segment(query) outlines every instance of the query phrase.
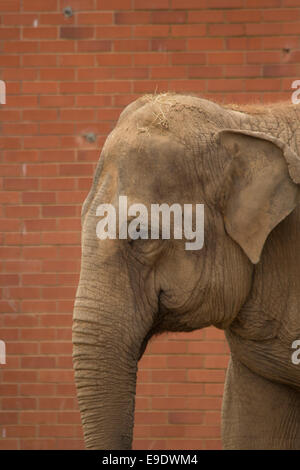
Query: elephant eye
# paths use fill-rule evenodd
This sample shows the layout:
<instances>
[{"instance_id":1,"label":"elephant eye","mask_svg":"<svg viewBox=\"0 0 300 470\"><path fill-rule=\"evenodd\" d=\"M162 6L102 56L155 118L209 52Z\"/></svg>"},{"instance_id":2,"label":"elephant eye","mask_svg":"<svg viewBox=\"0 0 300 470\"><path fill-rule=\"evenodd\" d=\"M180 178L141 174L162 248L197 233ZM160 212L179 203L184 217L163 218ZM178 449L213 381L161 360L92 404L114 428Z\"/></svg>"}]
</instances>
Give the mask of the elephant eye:
<instances>
[{"instance_id":1,"label":"elephant eye","mask_svg":"<svg viewBox=\"0 0 300 470\"><path fill-rule=\"evenodd\" d=\"M128 239L128 244L130 248L130 252L133 257L143 264L150 265L157 259L162 252L165 245L165 240L160 239L156 240L149 239L143 239L140 238L136 239Z\"/></svg>"}]
</instances>

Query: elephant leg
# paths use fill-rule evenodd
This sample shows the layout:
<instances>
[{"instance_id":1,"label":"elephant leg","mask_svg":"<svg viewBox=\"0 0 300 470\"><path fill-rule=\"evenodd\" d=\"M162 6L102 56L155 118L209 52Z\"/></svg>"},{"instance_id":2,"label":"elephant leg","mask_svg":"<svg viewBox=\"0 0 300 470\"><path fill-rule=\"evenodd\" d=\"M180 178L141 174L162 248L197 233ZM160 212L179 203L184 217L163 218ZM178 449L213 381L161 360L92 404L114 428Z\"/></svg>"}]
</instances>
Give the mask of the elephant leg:
<instances>
[{"instance_id":1,"label":"elephant leg","mask_svg":"<svg viewBox=\"0 0 300 470\"><path fill-rule=\"evenodd\" d=\"M287 386L272 382L252 372L234 357L232 357L227 371L222 413L222 437L224 449L300 449L300 392Z\"/></svg>"}]
</instances>

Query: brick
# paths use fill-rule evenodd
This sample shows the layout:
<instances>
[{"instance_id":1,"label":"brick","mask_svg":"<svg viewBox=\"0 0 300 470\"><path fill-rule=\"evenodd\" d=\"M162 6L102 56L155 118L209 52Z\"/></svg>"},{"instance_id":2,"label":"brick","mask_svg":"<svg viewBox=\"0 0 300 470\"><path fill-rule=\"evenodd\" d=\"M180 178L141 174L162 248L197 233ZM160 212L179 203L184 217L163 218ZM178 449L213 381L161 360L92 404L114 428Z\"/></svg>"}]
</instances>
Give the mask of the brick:
<instances>
[{"instance_id":1,"label":"brick","mask_svg":"<svg viewBox=\"0 0 300 470\"><path fill-rule=\"evenodd\" d=\"M48 272L72 272L76 271L77 266L77 262L73 260L55 261L57 260L48 260L43 263L43 271Z\"/></svg>"},{"instance_id":2,"label":"brick","mask_svg":"<svg viewBox=\"0 0 300 470\"><path fill-rule=\"evenodd\" d=\"M2 109L1 112L2 119L5 121L19 121L20 119L20 115L21 115L20 111L12 110L6 110Z\"/></svg>"},{"instance_id":3,"label":"brick","mask_svg":"<svg viewBox=\"0 0 300 470\"><path fill-rule=\"evenodd\" d=\"M172 81L172 85L170 86L171 90L176 91L180 93L182 89L183 89L189 92L205 92L206 90L206 81L197 79L198 80L174 80Z\"/></svg>"},{"instance_id":4,"label":"brick","mask_svg":"<svg viewBox=\"0 0 300 470\"><path fill-rule=\"evenodd\" d=\"M281 88L280 87L280 83L281 85L280 79L255 78L257 79L246 80L246 89L249 91L276 91Z\"/></svg>"},{"instance_id":5,"label":"brick","mask_svg":"<svg viewBox=\"0 0 300 470\"><path fill-rule=\"evenodd\" d=\"M20 413L20 423L23 424L50 424L55 423L57 422L57 418L56 413L43 411L34 411L36 412L29 411L25 411Z\"/></svg>"},{"instance_id":6,"label":"brick","mask_svg":"<svg viewBox=\"0 0 300 470\"><path fill-rule=\"evenodd\" d=\"M3 135L13 135L13 136L17 135L19 136L36 134L38 132L38 128L37 124L31 124L25 123L27 124L13 123L6 123L2 125L2 131ZM11 175L6 175L9 176Z\"/></svg>"},{"instance_id":7,"label":"brick","mask_svg":"<svg viewBox=\"0 0 300 470\"><path fill-rule=\"evenodd\" d=\"M72 4L77 11L81 11L83 10L85 11L90 10L94 10L95 8L95 1L93 0L72 0ZM61 0L60 5L61 3L61 8L63 8L70 5L70 1L68 0Z\"/></svg>"},{"instance_id":8,"label":"brick","mask_svg":"<svg viewBox=\"0 0 300 470\"><path fill-rule=\"evenodd\" d=\"M126 93L130 92L131 88L131 84L127 81L101 81L103 82L98 82L96 85L96 93L112 93L116 92L121 93ZM98 153L98 157L97 160L99 158L99 154Z\"/></svg>"},{"instance_id":9,"label":"brick","mask_svg":"<svg viewBox=\"0 0 300 470\"><path fill-rule=\"evenodd\" d=\"M6 204L8 203L15 204L20 202L20 196L19 192L15 192L9 191L11 192L4 192L0 193L0 203Z\"/></svg>"},{"instance_id":10,"label":"brick","mask_svg":"<svg viewBox=\"0 0 300 470\"><path fill-rule=\"evenodd\" d=\"M49 370L47 371L41 370L39 373L39 378L42 383L45 382L53 382L64 383L73 382L73 371L56 370L54 371Z\"/></svg>"},{"instance_id":11,"label":"brick","mask_svg":"<svg viewBox=\"0 0 300 470\"><path fill-rule=\"evenodd\" d=\"M55 330L38 328L33 328L35 329L24 329L21 333L21 338L25 341L42 341L46 340L47 341L54 340L55 338ZM33 353L28 351L28 354L33 354ZM44 354L43 350L41 353Z\"/></svg>"},{"instance_id":12,"label":"brick","mask_svg":"<svg viewBox=\"0 0 300 470\"><path fill-rule=\"evenodd\" d=\"M175 66L171 67L152 67L151 70L151 77L152 79L161 78L183 78L187 76L187 70L185 66Z\"/></svg>"},{"instance_id":13,"label":"brick","mask_svg":"<svg viewBox=\"0 0 300 470\"><path fill-rule=\"evenodd\" d=\"M192 67L188 67L188 74L187 72L188 77L193 78L212 78L221 76L223 70L221 66L190 66Z\"/></svg>"},{"instance_id":14,"label":"brick","mask_svg":"<svg viewBox=\"0 0 300 470\"><path fill-rule=\"evenodd\" d=\"M2 73L2 79L6 81L15 80L35 80L37 77L37 71L33 69L26 69L22 68L14 69L10 68L5 70ZM35 103L35 100L31 100L31 103L34 107ZM11 101L11 96L10 99Z\"/></svg>"},{"instance_id":15,"label":"brick","mask_svg":"<svg viewBox=\"0 0 300 470\"><path fill-rule=\"evenodd\" d=\"M85 39L92 38L94 35L94 28L90 27L68 26L61 26L59 32L59 37L62 39Z\"/></svg>"},{"instance_id":16,"label":"brick","mask_svg":"<svg viewBox=\"0 0 300 470\"><path fill-rule=\"evenodd\" d=\"M7 245L36 245L40 244L41 241L40 234L36 233L10 233L6 234L5 239Z\"/></svg>"},{"instance_id":17,"label":"brick","mask_svg":"<svg viewBox=\"0 0 300 470\"><path fill-rule=\"evenodd\" d=\"M76 402L75 398L56 398L49 397L45 398L41 397L40 399L39 397L39 409L44 410L72 410L76 407Z\"/></svg>"},{"instance_id":18,"label":"brick","mask_svg":"<svg viewBox=\"0 0 300 470\"><path fill-rule=\"evenodd\" d=\"M86 96L77 96L76 98L76 102L77 106L82 107L88 107L95 106L93 107L100 106L109 106L111 103L111 97L106 95L102 95L94 96L84 95Z\"/></svg>"},{"instance_id":19,"label":"brick","mask_svg":"<svg viewBox=\"0 0 300 470\"><path fill-rule=\"evenodd\" d=\"M224 43L225 43L223 38L198 38L196 39L189 39L187 45L188 50L194 51L197 50L220 50L224 49Z\"/></svg>"},{"instance_id":20,"label":"brick","mask_svg":"<svg viewBox=\"0 0 300 470\"><path fill-rule=\"evenodd\" d=\"M16 439L6 439L0 441L0 450L18 450L18 440Z\"/></svg>"},{"instance_id":21,"label":"brick","mask_svg":"<svg viewBox=\"0 0 300 470\"><path fill-rule=\"evenodd\" d=\"M189 424L187 425L196 424L202 424L204 419L204 414L200 412L170 412L169 415L169 423L172 424Z\"/></svg>"},{"instance_id":22,"label":"brick","mask_svg":"<svg viewBox=\"0 0 300 470\"><path fill-rule=\"evenodd\" d=\"M200 64L205 64L206 58L206 57L204 53L173 53L171 59L173 64L176 65L181 65Z\"/></svg>"},{"instance_id":23,"label":"brick","mask_svg":"<svg viewBox=\"0 0 300 470\"><path fill-rule=\"evenodd\" d=\"M71 287L67 286L69 287L46 287L42 289L42 297L45 299L74 299L76 292L76 287L78 286Z\"/></svg>"},{"instance_id":24,"label":"brick","mask_svg":"<svg viewBox=\"0 0 300 470\"><path fill-rule=\"evenodd\" d=\"M16 28L1 28L0 33L0 40L13 40L20 39L20 28Z\"/></svg>"},{"instance_id":25,"label":"brick","mask_svg":"<svg viewBox=\"0 0 300 470\"><path fill-rule=\"evenodd\" d=\"M11 397L13 398L2 398L2 409L5 410L32 410L36 409L37 403L37 399L33 398Z\"/></svg>"},{"instance_id":26,"label":"brick","mask_svg":"<svg viewBox=\"0 0 300 470\"><path fill-rule=\"evenodd\" d=\"M27 192L22 194L22 200L25 204L36 203L55 203L56 198L54 193L46 192Z\"/></svg>"},{"instance_id":27,"label":"brick","mask_svg":"<svg viewBox=\"0 0 300 470\"><path fill-rule=\"evenodd\" d=\"M187 396L194 395L198 396L203 394L204 389L202 383L186 383L184 384L170 384L168 388L168 392L169 396Z\"/></svg>"},{"instance_id":28,"label":"brick","mask_svg":"<svg viewBox=\"0 0 300 470\"><path fill-rule=\"evenodd\" d=\"M23 257L29 259L51 259L56 258L56 247L33 247L35 248L28 247L24 247L23 250Z\"/></svg>"},{"instance_id":29,"label":"brick","mask_svg":"<svg viewBox=\"0 0 300 470\"><path fill-rule=\"evenodd\" d=\"M90 13L78 13L77 18L78 24L82 25L91 24L99 25L102 24L112 24L113 22L113 16L112 12L94 12Z\"/></svg>"},{"instance_id":30,"label":"brick","mask_svg":"<svg viewBox=\"0 0 300 470\"><path fill-rule=\"evenodd\" d=\"M198 397L196 398L192 397L188 397L186 400L186 407L187 409L196 410L220 410L222 405L222 400L221 398L209 397Z\"/></svg>"},{"instance_id":31,"label":"brick","mask_svg":"<svg viewBox=\"0 0 300 470\"><path fill-rule=\"evenodd\" d=\"M14 426L9 426L7 429L7 436L8 438L15 437L21 438L22 437L26 438L30 437L34 437L36 433L35 431L35 427L33 426L24 426L19 424Z\"/></svg>"},{"instance_id":32,"label":"brick","mask_svg":"<svg viewBox=\"0 0 300 470\"><path fill-rule=\"evenodd\" d=\"M27 439L29 438L22 440L21 438L20 443L20 449L23 450L57 450L56 439L44 439L46 438L40 439L37 438L33 439Z\"/></svg>"},{"instance_id":33,"label":"brick","mask_svg":"<svg viewBox=\"0 0 300 470\"><path fill-rule=\"evenodd\" d=\"M185 8L192 9L200 9L205 7L203 4L203 2L199 2L198 0L185 0L185 2L184 2L181 0L171 0L171 4L172 8L177 9L187 9Z\"/></svg>"},{"instance_id":34,"label":"brick","mask_svg":"<svg viewBox=\"0 0 300 470\"><path fill-rule=\"evenodd\" d=\"M146 0L134 0L134 5L135 9L139 10L140 9L144 10L145 9L155 9L153 10L162 9L168 9L169 7L169 0L153 0L150 2L149 2Z\"/></svg>"},{"instance_id":35,"label":"brick","mask_svg":"<svg viewBox=\"0 0 300 470\"><path fill-rule=\"evenodd\" d=\"M272 63L276 64L281 61L280 60L281 57L280 52L272 52L260 51L257 51L253 52L248 52L246 55L246 59L247 63L251 64L252 63L263 63L261 64Z\"/></svg>"},{"instance_id":36,"label":"brick","mask_svg":"<svg viewBox=\"0 0 300 470\"><path fill-rule=\"evenodd\" d=\"M216 24L208 25L208 32L210 36L241 36L245 34L245 29L243 24L234 24L230 23L232 24ZM251 30L251 24L245 26L250 28ZM247 31L248 33L248 28Z\"/></svg>"},{"instance_id":37,"label":"brick","mask_svg":"<svg viewBox=\"0 0 300 470\"><path fill-rule=\"evenodd\" d=\"M15 259L20 257L20 251L21 251L19 247L0 247L0 255L2 258L9 259Z\"/></svg>"},{"instance_id":38,"label":"brick","mask_svg":"<svg viewBox=\"0 0 300 470\"><path fill-rule=\"evenodd\" d=\"M6 425L17 424L18 422L18 414L13 412L1 412L0 419L0 424L2 425Z\"/></svg>"},{"instance_id":39,"label":"brick","mask_svg":"<svg viewBox=\"0 0 300 470\"><path fill-rule=\"evenodd\" d=\"M8 206L6 209L6 217L19 218L38 217L40 212L39 207L35 206Z\"/></svg>"},{"instance_id":40,"label":"brick","mask_svg":"<svg viewBox=\"0 0 300 470\"><path fill-rule=\"evenodd\" d=\"M183 426L179 426L163 425L157 426L153 425L152 427L151 425L151 435L154 437L159 437L163 438L168 437L184 437L185 433L185 427Z\"/></svg>"},{"instance_id":41,"label":"brick","mask_svg":"<svg viewBox=\"0 0 300 470\"><path fill-rule=\"evenodd\" d=\"M224 11L212 10L196 10L192 11L188 11L188 23L206 23L204 24L211 23L222 23L224 20Z\"/></svg>"},{"instance_id":42,"label":"brick","mask_svg":"<svg viewBox=\"0 0 300 470\"><path fill-rule=\"evenodd\" d=\"M21 169L19 165L0 165L0 176L21 176Z\"/></svg>"},{"instance_id":43,"label":"brick","mask_svg":"<svg viewBox=\"0 0 300 470\"><path fill-rule=\"evenodd\" d=\"M190 380L194 382L219 382L223 383L224 379L224 371L222 370L204 370L200 371L196 370L190 370L188 371L187 372L188 380Z\"/></svg>"},{"instance_id":44,"label":"brick","mask_svg":"<svg viewBox=\"0 0 300 470\"><path fill-rule=\"evenodd\" d=\"M297 37L291 36L287 37L283 36L279 37L275 37L269 36L270 37L265 37L261 39L263 46L264 49L296 49L298 48L299 38Z\"/></svg>"},{"instance_id":45,"label":"brick","mask_svg":"<svg viewBox=\"0 0 300 470\"><path fill-rule=\"evenodd\" d=\"M206 25L202 24L199 24L195 25L178 25L172 26L172 35L175 36L182 36L190 38L192 36L204 36L206 33Z\"/></svg>"},{"instance_id":46,"label":"brick","mask_svg":"<svg viewBox=\"0 0 300 470\"><path fill-rule=\"evenodd\" d=\"M83 437L80 435L80 439L65 439L61 438L57 444L57 449L62 450L66 449L69 450L84 450L85 448L85 446L83 441ZM80 433L80 427L78 431Z\"/></svg>"},{"instance_id":47,"label":"brick","mask_svg":"<svg viewBox=\"0 0 300 470\"><path fill-rule=\"evenodd\" d=\"M156 24L168 24L185 23L186 21L186 16L187 16L185 11L174 11L170 12L164 11L153 11L152 14L151 18L153 23Z\"/></svg>"},{"instance_id":48,"label":"brick","mask_svg":"<svg viewBox=\"0 0 300 470\"><path fill-rule=\"evenodd\" d=\"M159 52L168 51L184 51L186 48L186 39L171 39L161 38L159 39L155 39L151 40L151 45L150 49L153 51L161 51ZM137 42L141 42L143 41L139 41Z\"/></svg>"},{"instance_id":49,"label":"brick","mask_svg":"<svg viewBox=\"0 0 300 470\"><path fill-rule=\"evenodd\" d=\"M49 55L40 54L36 55L24 55L23 60L23 65L27 67L38 66L46 66L51 67L51 66L55 67L57 64L57 57L53 55Z\"/></svg>"},{"instance_id":50,"label":"brick","mask_svg":"<svg viewBox=\"0 0 300 470\"><path fill-rule=\"evenodd\" d=\"M150 23L150 21L151 17L150 12L136 12L133 11L129 12L116 12L115 15L115 23L118 24L130 24L134 25L141 24L145 24Z\"/></svg>"},{"instance_id":51,"label":"brick","mask_svg":"<svg viewBox=\"0 0 300 470\"><path fill-rule=\"evenodd\" d=\"M278 35L282 32L284 32L282 27L287 25L287 22L284 26L279 23L260 23L256 24L252 23L254 24L247 24L246 27L246 35L263 35L261 36L269 35ZM290 29L288 34L294 34L296 33L291 30Z\"/></svg>"},{"instance_id":52,"label":"brick","mask_svg":"<svg viewBox=\"0 0 300 470\"><path fill-rule=\"evenodd\" d=\"M0 286L6 286L15 285L19 284L19 276L15 274L0 274Z\"/></svg>"},{"instance_id":53,"label":"brick","mask_svg":"<svg viewBox=\"0 0 300 470\"><path fill-rule=\"evenodd\" d=\"M194 439L189 439L187 440L183 439L175 440L177 439L172 439L164 441L166 446L166 449L175 450L203 450L203 444L201 440L197 439L193 440ZM159 449L161 448L160 446Z\"/></svg>"},{"instance_id":54,"label":"brick","mask_svg":"<svg viewBox=\"0 0 300 470\"><path fill-rule=\"evenodd\" d=\"M295 65L283 64L276 64L272 65L264 65L263 68L263 76L268 77L278 77L282 76L285 77L290 76L292 77L297 75L297 68Z\"/></svg>"},{"instance_id":55,"label":"brick","mask_svg":"<svg viewBox=\"0 0 300 470\"><path fill-rule=\"evenodd\" d=\"M55 394L55 385L53 384L43 384L37 383L35 384L20 384L20 395L29 396L50 396Z\"/></svg>"},{"instance_id":56,"label":"brick","mask_svg":"<svg viewBox=\"0 0 300 470\"><path fill-rule=\"evenodd\" d=\"M226 8L240 8L244 6L244 1L242 0L229 0L227 1L226 2ZM223 0L210 0L209 4L210 8L219 8L223 9L224 8L224 4Z\"/></svg>"},{"instance_id":57,"label":"brick","mask_svg":"<svg viewBox=\"0 0 300 470\"><path fill-rule=\"evenodd\" d=\"M31 286L38 285L50 285L57 284L57 278L56 274L44 274L38 273L40 274L23 274L22 279L23 284L26 285L33 285Z\"/></svg>"},{"instance_id":58,"label":"brick","mask_svg":"<svg viewBox=\"0 0 300 470\"><path fill-rule=\"evenodd\" d=\"M40 437L60 437L58 438L65 437L70 437L81 436L82 431L81 430L81 426L67 425L40 425L39 432Z\"/></svg>"},{"instance_id":59,"label":"brick","mask_svg":"<svg viewBox=\"0 0 300 470\"><path fill-rule=\"evenodd\" d=\"M264 7L269 8L276 7L274 8L281 6L281 1L279 0L246 0L246 5L245 3L246 8L255 8L259 7L262 8ZM291 5L287 5L285 6L289 6Z\"/></svg>"},{"instance_id":60,"label":"brick","mask_svg":"<svg viewBox=\"0 0 300 470\"><path fill-rule=\"evenodd\" d=\"M69 18L63 16L63 18L61 13L52 13L49 12L45 13L41 13L39 16L39 25L61 25L62 22L67 25L71 25L75 23L75 15Z\"/></svg>"},{"instance_id":61,"label":"brick","mask_svg":"<svg viewBox=\"0 0 300 470\"><path fill-rule=\"evenodd\" d=\"M81 80L97 80L108 79L112 77L113 73L111 68L107 67L99 67L95 68L91 68L85 69L86 68L80 69L78 69L78 79Z\"/></svg>"},{"instance_id":62,"label":"brick","mask_svg":"<svg viewBox=\"0 0 300 470\"><path fill-rule=\"evenodd\" d=\"M5 11L3 12L12 11L19 11L20 9L20 2L17 0L1 0L0 3L0 11Z\"/></svg>"},{"instance_id":63,"label":"brick","mask_svg":"<svg viewBox=\"0 0 300 470\"><path fill-rule=\"evenodd\" d=\"M50 80L54 80L65 81L74 80L75 76L75 73L73 69L57 68L50 69L46 68L40 70L40 79L43 80L49 81Z\"/></svg>"},{"instance_id":64,"label":"brick","mask_svg":"<svg viewBox=\"0 0 300 470\"><path fill-rule=\"evenodd\" d=\"M16 56L13 56L3 55L1 56L0 57L0 66L3 67L18 67L20 64L20 58Z\"/></svg>"},{"instance_id":65,"label":"brick","mask_svg":"<svg viewBox=\"0 0 300 470\"><path fill-rule=\"evenodd\" d=\"M55 230L56 228L56 221L53 219L41 219L35 220L37 219L33 219L31 220L27 220L24 222L26 230L34 232L36 231L41 232L39 231L50 230Z\"/></svg>"},{"instance_id":66,"label":"brick","mask_svg":"<svg viewBox=\"0 0 300 470\"><path fill-rule=\"evenodd\" d=\"M150 41L146 40L122 39L124 40L115 40L114 43L114 50L117 52L139 51L149 51L149 42Z\"/></svg>"},{"instance_id":67,"label":"brick","mask_svg":"<svg viewBox=\"0 0 300 470\"><path fill-rule=\"evenodd\" d=\"M10 105L8 106L19 108L19 109L23 107L30 107L28 108L35 107L37 104L37 97L35 96L9 96L7 101L9 101L6 103Z\"/></svg>"},{"instance_id":68,"label":"brick","mask_svg":"<svg viewBox=\"0 0 300 470\"><path fill-rule=\"evenodd\" d=\"M160 53L156 52L157 53L138 54L134 54L134 65L140 66L141 65L167 65L169 62L168 58L169 59L168 55L164 53Z\"/></svg>"},{"instance_id":69,"label":"brick","mask_svg":"<svg viewBox=\"0 0 300 470\"><path fill-rule=\"evenodd\" d=\"M75 189L75 181L71 179L67 178L61 178L57 179L51 178L44 178L41 182L41 190L47 191L50 190L63 190L67 191Z\"/></svg>"},{"instance_id":70,"label":"brick","mask_svg":"<svg viewBox=\"0 0 300 470\"><path fill-rule=\"evenodd\" d=\"M23 10L26 11L35 11L33 12L40 11L57 11L58 7L58 1L56 0L47 0L47 3L42 4L44 3L39 2L39 0L23 0Z\"/></svg>"},{"instance_id":71,"label":"brick","mask_svg":"<svg viewBox=\"0 0 300 470\"><path fill-rule=\"evenodd\" d=\"M193 425L195 426L190 426L186 427L186 437L196 438L203 437L208 438L213 437L215 438L220 437L220 427L218 426L205 426Z\"/></svg>"},{"instance_id":72,"label":"brick","mask_svg":"<svg viewBox=\"0 0 300 470\"><path fill-rule=\"evenodd\" d=\"M75 52L75 43L70 42L62 40L62 41L57 40L55 41L44 41L39 44L41 53L59 52L61 53L72 52L70 53ZM33 42L29 42L30 45Z\"/></svg>"},{"instance_id":73,"label":"brick","mask_svg":"<svg viewBox=\"0 0 300 470\"><path fill-rule=\"evenodd\" d=\"M220 450L222 449L222 445L220 440L209 439L206 439L206 450Z\"/></svg>"},{"instance_id":74,"label":"brick","mask_svg":"<svg viewBox=\"0 0 300 470\"><path fill-rule=\"evenodd\" d=\"M48 107L46 106L53 107L68 107L73 105L74 103L74 97L72 96L65 96L67 95L61 96L53 96L49 95L51 96L41 96L40 99L40 105L43 106Z\"/></svg>"},{"instance_id":75,"label":"brick","mask_svg":"<svg viewBox=\"0 0 300 470\"><path fill-rule=\"evenodd\" d=\"M120 68L115 68L113 74L114 78L117 79L137 79L148 78L149 76L149 69L144 67L132 68L127 68L124 67ZM128 104L132 101L131 98L128 98L128 103L126 104ZM122 105L123 107L123 102Z\"/></svg>"},{"instance_id":76,"label":"brick","mask_svg":"<svg viewBox=\"0 0 300 470\"><path fill-rule=\"evenodd\" d=\"M80 41L78 44L78 51L81 52L110 52L112 49L112 41L106 40L93 40L91 41ZM82 63L79 65L83 65ZM68 64L71 65L73 64Z\"/></svg>"},{"instance_id":77,"label":"brick","mask_svg":"<svg viewBox=\"0 0 300 470\"><path fill-rule=\"evenodd\" d=\"M261 20L262 15L265 15L266 12L262 12L258 10L234 10L232 11L226 11L225 13L225 17L228 22L233 23L242 23L244 22L249 23L254 22L254 23L262 21Z\"/></svg>"},{"instance_id":78,"label":"brick","mask_svg":"<svg viewBox=\"0 0 300 470\"><path fill-rule=\"evenodd\" d=\"M94 58L92 55L78 54L74 54L70 55L62 55L60 58L60 65L64 67L65 66L79 66L77 67L84 66L93 66L94 64Z\"/></svg>"},{"instance_id":79,"label":"brick","mask_svg":"<svg viewBox=\"0 0 300 470\"><path fill-rule=\"evenodd\" d=\"M210 52L208 56L207 61L209 65L230 64L242 64L244 61L244 53L242 52L221 52Z\"/></svg>"},{"instance_id":80,"label":"brick","mask_svg":"<svg viewBox=\"0 0 300 470\"><path fill-rule=\"evenodd\" d=\"M145 25L143 26L135 26L134 29L134 36L137 37L148 37L152 38L157 37L161 37L168 36L169 34L169 26L167 25Z\"/></svg>"},{"instance_id":81,"label":"brick","mask_svg":"<svg viewBox=\"0 0 300 470\"><path fill-rule=\"evenodd\" d=\"M57 28L55 27L39 27L35 28L29 27L24 27L23 30L23 35L24 39L56 39L57 37Z\"/></svg>"},{"instance_id":82,"label":"brick","mask_svg":"<svg viewBox=\"0 0 300 470\"><path fill-rule=\"evenodd\" d=\"M3 382L22 383L26 382L27 383L36 382L37 378L37 373L34 371L12 370L4 370L3 373ZM5 419L5 415L14 415L17 413L6 413L2 414L1 412L1 420ZM16 424L15 422L15 418L9 423L12 424ZM3 423L3 421L2 420L2 424L9 424L7 423Z\"/></svg>"}]
</instances>

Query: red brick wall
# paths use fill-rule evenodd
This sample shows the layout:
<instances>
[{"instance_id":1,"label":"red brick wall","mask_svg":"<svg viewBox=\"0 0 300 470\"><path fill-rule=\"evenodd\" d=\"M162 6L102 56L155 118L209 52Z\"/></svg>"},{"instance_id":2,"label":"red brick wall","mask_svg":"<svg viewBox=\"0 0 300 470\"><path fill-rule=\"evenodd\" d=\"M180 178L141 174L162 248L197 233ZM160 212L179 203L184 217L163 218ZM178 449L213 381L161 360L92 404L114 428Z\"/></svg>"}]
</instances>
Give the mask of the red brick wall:
<instances>
[{"instance_id":1,"label":"red brick wall","mask_svg":"<svg viewBox=\"0 0 300 470\"><path fill-rule=\"evenodd\" d=\"M223 100L241 102L256 100L267 102L291 97L291 82L300 77L300 0L0 0L0 78L7 83L7 104L1 106L1 131L0 184L1 218L0 279L1 291L0 338L7 344L7 365L0 365L0 449L62 449L83 447L79 414L77 410L71 360L71 326L72 310L80 263L80 208L89 187L102 144L124 106L143 93L170 90L194 92ZM140 366L134 448L214 449L220 447L220 409L227 354L223 333L212 328L187 335L179 334L161 337L150 344ZM75 14L69 20L62 15L62 8L71 5ZM97 136L97 143L88 143L83 135L93 131Z\"/></svg>"}]
</instances>

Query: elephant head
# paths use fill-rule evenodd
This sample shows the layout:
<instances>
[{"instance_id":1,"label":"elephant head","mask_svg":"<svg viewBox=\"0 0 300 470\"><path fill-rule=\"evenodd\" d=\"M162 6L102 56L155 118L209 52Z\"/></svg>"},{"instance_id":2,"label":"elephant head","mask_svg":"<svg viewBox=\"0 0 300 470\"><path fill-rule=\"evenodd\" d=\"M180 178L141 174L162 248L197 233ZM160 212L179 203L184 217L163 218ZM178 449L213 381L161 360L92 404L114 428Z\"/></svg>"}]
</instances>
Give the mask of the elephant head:
<instances>
[{"instance_id":1,"label":"elephant head","mask_svg":"<svg viewBox=\"0 0 300 470\"><path fill-rule=\"evenodd\" d=\"M266 240L275 226L291 213L299 202L300 160L289 146L274 135L251 130L249 116L198 98L168 94L141 98L127 107L122 113L116 126L105 142L91 191L84 204L82 215L82 264L74 311L73 333L75 377L86 445L89 449L126 449L131 448L137 366L149 339L154 335L166 331L189 331L211 325L225 330L237 316L251 289L251 281L254 265L258 263ZM96 236L97 208L100 204L110 204L118 208L118 198L126 195L130 204L142 203L149 208L151 204L204 204L205 216L204 245L201 250L185 250L185 239L110 239L100 239Z\"/></svg>"}]
</instances>

